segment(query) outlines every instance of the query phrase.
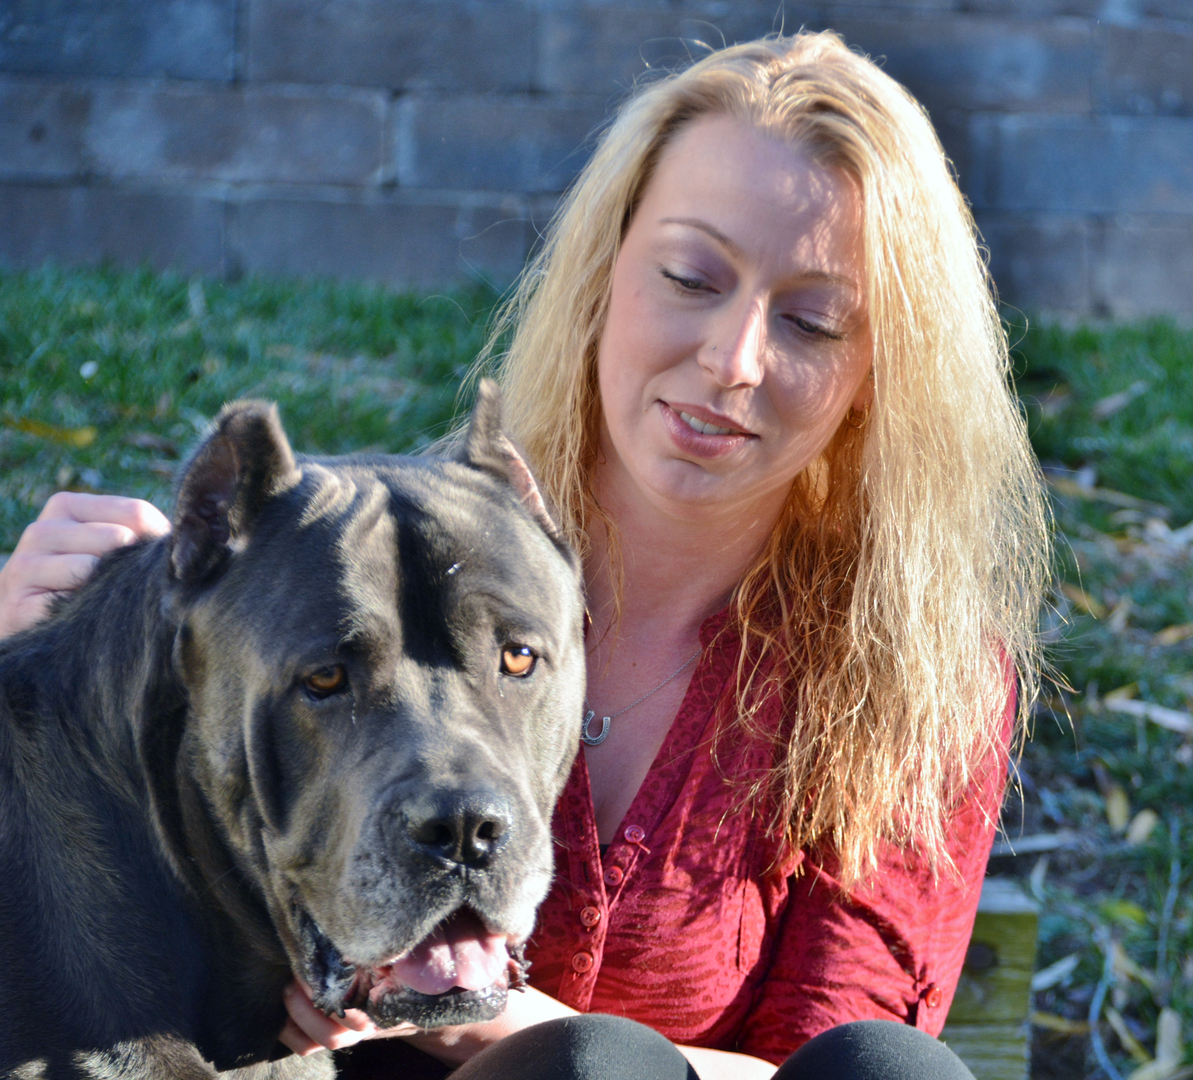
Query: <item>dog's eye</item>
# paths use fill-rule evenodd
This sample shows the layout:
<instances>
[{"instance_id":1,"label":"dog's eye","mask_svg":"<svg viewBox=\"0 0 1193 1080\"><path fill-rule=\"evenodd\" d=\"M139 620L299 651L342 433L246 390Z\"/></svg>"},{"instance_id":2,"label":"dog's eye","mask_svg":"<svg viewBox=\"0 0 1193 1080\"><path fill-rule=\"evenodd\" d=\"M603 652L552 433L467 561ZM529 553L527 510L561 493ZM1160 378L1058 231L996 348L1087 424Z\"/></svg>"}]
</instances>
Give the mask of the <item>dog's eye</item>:
<instances>
[{"instance_id":1,"label":"dog's eye","mask_svg":"<svg viewBox=\"0 0 1193 1080\"><path fill-rule=\"evenodd\" d=\"M518 645L508 645L503 648L502 654L501 669L502 674L518 677L526 677L532 673L538 658L528 646Z\"/></svg>"},{"instance_id":2,"label":"dog's eye","mask_svg":"<svg viewBox=\"0 0 1193 1080\"><path fill-rule=\"evenodd\" d=\"M303 680L303 685L309 695L317 699L325 698L346 688L347 684L347 672L343 665L334 665L318 669L305 676Z\"/></svg>"}]
</instances>

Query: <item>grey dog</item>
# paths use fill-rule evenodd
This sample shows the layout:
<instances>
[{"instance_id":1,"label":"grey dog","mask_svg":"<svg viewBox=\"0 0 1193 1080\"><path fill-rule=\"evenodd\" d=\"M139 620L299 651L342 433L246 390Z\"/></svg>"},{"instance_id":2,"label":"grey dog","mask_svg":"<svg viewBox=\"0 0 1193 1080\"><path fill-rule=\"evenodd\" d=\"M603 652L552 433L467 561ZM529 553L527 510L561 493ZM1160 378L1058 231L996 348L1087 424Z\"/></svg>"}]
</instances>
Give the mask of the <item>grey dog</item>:
<instances>
[{"instance_id":1,"label":"grey dog","mask_svg":"<svg viewBox=\"0 0 1193 1080\"><path fill-rule=\"evenodd\" d=\"M244 1077L331 1077L330 1054L293 1057L276 1041L285 1019L281 990L298 974L323 1010L364 1009L383 1026L407 1020L429 1027L491 1018L521 981L520 950L551 876L550 814L575 754L583 695L583 610L577 561L547 515L529 472L500 430L497 391L486 384L457 458L307 457L293 454L272 406L249 402L227 406L181 476L171 536L115 552L44 624L0 644L0 1077L190 1079L238 1069Z\"/></svg>"}]
</instances>

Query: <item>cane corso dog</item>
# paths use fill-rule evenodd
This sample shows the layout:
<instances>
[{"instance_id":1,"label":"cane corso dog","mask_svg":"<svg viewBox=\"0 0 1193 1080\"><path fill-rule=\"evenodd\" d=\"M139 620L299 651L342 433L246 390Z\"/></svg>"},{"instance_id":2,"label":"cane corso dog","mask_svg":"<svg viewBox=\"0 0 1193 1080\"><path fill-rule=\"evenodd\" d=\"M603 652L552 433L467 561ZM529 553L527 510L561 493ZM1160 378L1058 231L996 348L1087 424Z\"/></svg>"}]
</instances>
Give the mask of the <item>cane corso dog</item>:
<instances>
[{"instance_id":1,"label":"cane corso dog","mask_svg":"<svg viewBox=\"0 0 1193 1080\"><path fill-rule=\"evenodd\" d=\"M190 1080L233 1069L242 1077L332 1077L331 1055L292 1056L280 1044L283 987L298 974L325 1012L362 1008L382 1026L410 1020L426 1028L492 1018L521 980L520 950L551 876L550 815L577 748L583 692L583 608L576 560L547 514L528 471L500 430L496 390L485 385L457 458L309 457L293 454L272 406L249 402L227 406L181 475L171 536L116 551L44 623L0 645L0 1076Z\"/></svg>"}]
</instances>

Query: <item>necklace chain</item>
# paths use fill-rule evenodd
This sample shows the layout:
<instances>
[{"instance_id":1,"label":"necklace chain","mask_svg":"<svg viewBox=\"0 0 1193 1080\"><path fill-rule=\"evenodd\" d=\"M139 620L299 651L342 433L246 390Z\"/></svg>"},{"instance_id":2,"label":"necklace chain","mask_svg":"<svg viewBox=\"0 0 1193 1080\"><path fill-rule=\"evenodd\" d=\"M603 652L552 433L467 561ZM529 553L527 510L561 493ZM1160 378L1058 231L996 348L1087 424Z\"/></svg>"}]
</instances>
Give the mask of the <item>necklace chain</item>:
<instances>
[{"instance_id":1,"label":"necklace chain","mask_svg":"<svg viewBox=\"0 0 1193 1080\"><path fill-rule=\"evenodd\" d=\"M595 711L588 708L585 701L585 712L582 720L581 739L587 746L598 746L608 737L611 721L639 705L671 682L700 655L703 649L702 645L665 679L652 689L630 704L615 712L602 718L601 732L594 737L589 733L591 721L595 718Z\"/></svg>"}]
</instances>

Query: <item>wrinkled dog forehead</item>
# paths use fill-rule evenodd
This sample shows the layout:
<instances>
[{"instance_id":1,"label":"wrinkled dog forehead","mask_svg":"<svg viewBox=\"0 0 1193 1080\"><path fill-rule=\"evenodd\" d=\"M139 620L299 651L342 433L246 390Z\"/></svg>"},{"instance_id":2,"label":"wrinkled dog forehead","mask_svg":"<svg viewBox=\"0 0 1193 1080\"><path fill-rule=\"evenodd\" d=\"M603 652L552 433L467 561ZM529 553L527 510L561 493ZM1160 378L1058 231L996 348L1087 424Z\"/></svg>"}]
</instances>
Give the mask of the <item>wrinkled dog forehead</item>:
<instances>
[{"instance_id":1,"label":"wrinkled dog forehead","mask_svg":"<svg viewBox=\"0 0 1193 1080\"><path fill-rule=\"evenodd\" d=\"M250 537L205 606L217 625L228 621L255 628L256 648L266 653L290 653L296 648L327 648L369 623L373 634L426 644L461 631L459 620L482 621L494 632L558 635L571 632L582 613L576 565L524 509L508 485L452 460L383 457L333 460L296 456L299 481L264 507Z\"/></svg>"}]
</instances>

